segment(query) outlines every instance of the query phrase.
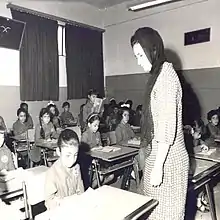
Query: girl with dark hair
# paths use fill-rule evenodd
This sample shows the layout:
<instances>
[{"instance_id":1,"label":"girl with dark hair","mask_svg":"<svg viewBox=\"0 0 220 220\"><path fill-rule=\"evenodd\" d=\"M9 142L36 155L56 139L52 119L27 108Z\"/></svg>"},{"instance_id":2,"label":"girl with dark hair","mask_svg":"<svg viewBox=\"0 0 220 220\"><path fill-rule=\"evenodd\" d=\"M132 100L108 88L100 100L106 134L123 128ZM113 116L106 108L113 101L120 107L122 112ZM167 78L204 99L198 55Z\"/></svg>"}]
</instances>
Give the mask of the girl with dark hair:
<instances>
[{"instance_id":1,"label":"girl with dark hair","mask_svg":"<svg viewBox=\"0 0 220 220\"><path fill-rule=\"evenodd\" d=\"M76 133L69 129L64 129L61 133L59 137L58 142L57 154L59 155L59 159L53 164L47 172L46 176L45 187L45 204L48 210L54 208L59 205L62 201L62 199L68 196L82 194L84 191L83 180L82 182L80 167L78 163L79 139Z\"/></svg>"},{"instance_id":2,"label":"girl with dark hair","mask_svg":"<svg viewBox=\"0 0 220 220\"><path fill-rule=\"evenodd\" d=\"M145 148L146 152L145 167L142 180L142 193L159 201L158 205L149 216L149 219L158 220L164 219L183 220L185 215L185 207L188 181L189 163L189 159L184 142L182 119L182 90L179 79L174 69L172 64L166 61L163 42L161 37L157 31L149 27L145 27L137 30L131 39L131 44L134 53L139 65L142 66L145 72L150 73L150 77L146 85L146 89L144 99L144 107L141 128L141 147Z\"/></svg>"},{"instance_id":3,"label":"girl with dark hair","mask_svg":"<svg viewBox=\"0 0 220 220\"><path fill-rule=\"evenodd\" d=\"M20 108L22 108L26 110L27 116L26 124L29 129L33 129L34 126L32 118L28 111L28 104L24 102L23 101L20 105Z\"/></svg>"},{"instance_id":4,"label":"girl with dark hair","mask_svg":"<svg viewBox=\"0 0 220 220\"><path fill-rule=\"evenodd\" d=\"M120 145L122 145L127 144L129 140L133 139L135 136L135 134L130 125L128 122L129 122L129 108L128 108L125 107L120 109L119 118L120 123L118 125L116 128L115 132L116 136L116 143Z\"/></svg>"},{"instance_id":5,"label":"girl with dark hair","mask_svg":"<svg viewBox=\"0 0 220 220\"><path fill-rule=\"evenodd\" d=\"M49 104L47 107L47 108L49 111L51 115L51 121L53 124L56 130L61 127L59 116L59 113L58 109L55 104Z\"/></svg>"},{"instance_id":6,"label":"girl with dark hair","mask_svg":"<svg viewBox=\"0 0 220 220\"><path fill-rule=\"evenodd\" d=\"M18 119L17 120L13 125L13 131L14 137L15 135L17 139L26 139L26 133L29 128L28 127L26 123L27 121L27 113L25 109L21 108L20 107L17 111L17 115Z\"/></svg>"},{"instance_id":7,"label":"girl with dark hair","mask_svg":"<svg viewBox=\"0 0 220 220\"><path fill-rule=\"evenodd\" d=\"M42 108L39 115L39 124L36 126L35 131L35 141L36 145L39 145L45 142L46 141L50 141L53 139L57 139L58 137L58 135L51 121L51 115L48 108Z\"/></svg>"}]
</instances>

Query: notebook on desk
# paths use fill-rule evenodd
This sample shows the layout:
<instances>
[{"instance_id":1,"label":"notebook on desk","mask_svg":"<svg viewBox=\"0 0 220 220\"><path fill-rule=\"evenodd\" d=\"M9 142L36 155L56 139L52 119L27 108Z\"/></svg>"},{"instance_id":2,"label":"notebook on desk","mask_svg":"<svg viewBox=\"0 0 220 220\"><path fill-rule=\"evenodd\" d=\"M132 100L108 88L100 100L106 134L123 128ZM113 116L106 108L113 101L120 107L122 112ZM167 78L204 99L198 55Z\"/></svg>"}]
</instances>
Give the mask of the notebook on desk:
<instances>
[{"instance_id":1,"label":"notebook on desk","mask_svg":"<svg viewBox=\"0 0 220 220\"><path fill-rule=\"evenodd\" d=\"M215 152L216 152L216 148L211 148L213 149L209 149L207 152L203 152L203 151L196 153L199 155L204 155L209 156Z\"/></svg>"}]
</instances>

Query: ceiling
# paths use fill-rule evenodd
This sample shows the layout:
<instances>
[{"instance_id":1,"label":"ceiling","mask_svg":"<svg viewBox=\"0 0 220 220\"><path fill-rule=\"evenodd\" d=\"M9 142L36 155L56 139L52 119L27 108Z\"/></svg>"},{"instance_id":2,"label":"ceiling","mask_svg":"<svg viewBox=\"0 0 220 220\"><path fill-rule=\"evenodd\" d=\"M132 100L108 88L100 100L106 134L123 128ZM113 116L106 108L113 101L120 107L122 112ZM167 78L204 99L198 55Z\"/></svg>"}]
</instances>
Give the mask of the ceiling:
<instances>
[{"instance_id":1,"label":"ceiling","mask_svg":"<svg viewBox=\"0 0 220 220\"><path fill-rule=\"evenodd\" d=\"M132 0L61 0L64 2L66 1L71 2L69 1L76 2L83 2L91 5L100 9L103 9L111 7L115 5L120 4L124 2L129 2L127 3L134 1ZM145 1L149 1L151 0L147 0Z\"/></svg>"}]
</instances>

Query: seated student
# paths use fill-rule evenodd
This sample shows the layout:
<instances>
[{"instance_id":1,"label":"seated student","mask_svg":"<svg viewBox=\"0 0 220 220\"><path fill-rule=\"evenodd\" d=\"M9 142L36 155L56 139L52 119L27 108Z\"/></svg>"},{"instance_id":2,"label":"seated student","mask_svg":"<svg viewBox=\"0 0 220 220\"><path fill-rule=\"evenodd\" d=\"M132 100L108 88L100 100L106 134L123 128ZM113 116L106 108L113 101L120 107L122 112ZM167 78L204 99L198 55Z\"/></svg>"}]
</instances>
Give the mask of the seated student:
<instances>
[{"instance_id":1,"label":"seated student","mask_svg":"<svg viewBox=\"0 0 220 220\"><path fill-rule=\"evenodd\" d=\"M208 146L213 147L217 147L218 145L215 140L220 140L220 128L218 127L219 123L219 118L218 111L216 110L210 110L207 115L207 119L209 122L206 127L207 127L207 132L208 138L205 140Z\"/></svg>"},{"instance_id":2,"label":"seated student","mask_svg":"<svg viewBox=\"0 0 220 220\"><path fill-rule=\"evenodd\" d=\"M132 109L133 105L133 101L131 100L127 100L125 104L130 106L128 107L129 109L129 123L130 125L134 125L134 121L135 111Z\"/></svg>"},{"instance_id":3,"label":"seated student","mask_svg":"<svg viewBox=\"0 0 220 220\"><path fill-rule=\"evenodd\" d=\"M59 137L58 142L57 154L61 157L51 166L47 172L46 176L45 185L45 204L48 209L52 209L61 204L63 198L76 194L78 195L84 192L83 180L82 182L80 167L77 161L78 154L79 148L79 140L77 135L73 130L67 129L62 131Z\"/></svg>"},{"instance_id":4,"label":"seated student","mask_svg":"<svg viewBox=\"0 0 220 220\"><path fill-rule=\"evenodd\" d=\"M134 116L133 125L136 126L140 126L141 124L142 110L142 105L138 105L136 109L135 115Z\"/></svg>"},{"instance_id":5,"label":"seated student","mask_svg":"<svg viewBox=\"0 0 220 220\"><path fill-rule=\"evenodd\" d=\"M15 168L15 166L13 160L12 153L5 144L5 131L4 127L0 126L0 173L6 174L5 173L8 171L14 170Z\"/></svg>"},{"instance_id":6,"label":"seated student","mask_svg":"<svg viewBox=\"0 0 220 220\"><path fill-rule=\"evenodd\" d=\"M96 90L95 89L91 89L91 91L90 89L87 96L87 100L86 103L83 107L82 112L83 110L83 115L82 120L83 118L83 124L86 125L86 121L89 115L94 112L94 107L95 99L97 98L97 94L98 94ZM85 128L82 129L85 130Z\"/></svg>"},{"instance_id":7,"label":"seated student","mask_svg":"<svg viewBox=\"0 0 220 220\"><path fill-rule=\"evenodd\" d=\"M55 129L51 121L51 115L48 108L42 108L39 115L39 123L40 124L36 125L35 132L35 141L36 145L39 145L45 142L46 141L50 141L53 139L57 139L59 135L58 134Z\"/></svg>"},{"instance_id":8,"label":"seated student","mask_svg":"<svg viewBox=\"0 0 220 220\"><path fill-rule=\"evenodd\" d=\"M6 132L7 130L7 128L5 124L4 120L2 116L0 116L0 126L4 128L5 130Z\"/></svg>"},{"instance_id":9,"label":"seated student","mask_svg":"<svg viewBox=\"0 0 220 220\"><path fill-rule=\"evenodd\" d=\"M22 108L26 110L27 116L26 122L25 122L27 127L29 128L27 129L33 129L34 126L32 118L28 111L28 104L26 103L21 103L20 106L20 108Z\"/></svg>"},{"instance_id":10,"label":"seated student","mask_svg":"<svg viewBox=\"0 0 220 220\"><path fill-rule=\"evenodd\" d=\"M13 133L16 138L22 140L22 139L26 139L27 130L29 129L26 123L27 117L27 113L25 109L21 108L20 107L17 111L17 115L18 119L17 120L13 125Z\"/></svg>"},{"instance_id":11,"label":"seated student","mask_svg":"<svg viewBox=\"0 0 220 220\"><path fill-rule=\"evenodd\" d=\"M76 125L76 121L73 116L71 112L69 111L70 109L70 103L68 102L64 102L62 106L62 107L64 111L62 112L60 116L60 120L62 127L68 127Z\"/></svg>"},{"instance_id":12,"label":"seated student","mask_svg":"<svg viewBox=\"0 0 220 220\"><path fill-rule=\"evenodd\" d=\"M110 131L115 131L116 128L120 121L119 120L119 109L117 105L113 106L112 107L113 111L112 112L108 117L107 115L106 122L108 126Z\"/></svg>"},{"instance_id":13,"label":"seated student","mask_svg":"<svg viewBox=\"0 0 220 220\"><path fill-rule=\"evenodd\" d=\"M100 133L98 130L99 129L100 119L99 115L97 113L93 113L89 115L87 121L87 127L86 131L82 134L81 141L82 145L85 149L83 150L88 151L89 151L97 147L102 147L102 143ZM89 176L89 167L90 167L92 162L92 158L88 156L86 158L85 156L83 167L83 173L84 179L86 183L86 189L89 181L85 178ZM111 181L114 177L114 175L111 175L106 177L106 182L107 182ZM97 183L95 182L91 184L94 186L92 187L95 187ZM101 175L101 181L103 181L104 179L103 175L102 177Z\"/></svg>"},{"instance_id":14,"label":"seated student","mask_svg":"<svg viewBox=\"0 0 220 220\"><path fill-rule=\"evenodd\" d=\"M91 113L93 114L90 114L87 120L87 128L85 132L83 132L81 140L82 143L86 143L90 149L90 150L95 147L99 147L102 146L101 138L100 133L98 130L99 129L100 119L99 115L95 113Z\"/></svg>"},{"instance_id":15,"label":"seated student","mask_svg":"<svg viewBox=\"0 0 220 220\"><path fill-rule=\"evenodd\" d=\"M121 108L119 116L120 123L118 125L115 131L116 137L116 143L120 145L122 145L127 144L129 140L133 139L135 136L135 134L130 125L128 122L129 122L129 109L125 107L123 108Z\"/></svg>"},{"instance_id":16,"label":"seated student","mask_svg":"<svg viewBox=\"0 0 220 220\"><path fill-rule=\"evenodd\" d=\"M51 121L53 124L56 130L61 127L59 116L59 112L55 104L53 103L48 103L47 109L48 109L51 115Z\"/></svg>"}]
</instances>

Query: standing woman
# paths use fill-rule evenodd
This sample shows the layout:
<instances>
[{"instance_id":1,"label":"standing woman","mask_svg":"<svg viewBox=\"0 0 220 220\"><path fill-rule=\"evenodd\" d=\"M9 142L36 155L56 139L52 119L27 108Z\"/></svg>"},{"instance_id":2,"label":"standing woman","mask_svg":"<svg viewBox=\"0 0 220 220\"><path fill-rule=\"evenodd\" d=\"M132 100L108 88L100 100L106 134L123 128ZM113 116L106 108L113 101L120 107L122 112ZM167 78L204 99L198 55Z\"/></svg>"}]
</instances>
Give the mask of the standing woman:
<instances>
[{"instance_id":1,"label":"standing woman","mask_svg":"<svg viewBox=\"0 0 220 220\"><path fill-rule=\"evenodd\" d=\"M137 30L131 39L131 44L139 65L142 66L145 72L150 73L150 77L147 83L144 100L144 108L141 127L142 137L141 146L146 149L146 155L144 173L143 172L142 190L144 195L152 197L160 202L153 211L148 219L157 220L165 219L168 220L184 220L187 189L189 164L189 160L184 141L182 119L182 91L179 79L174 69L172 64L167 62L165 58L163 42L158 32L153 29L148 27L144 27Z\"/></svg>"}]
</instances>

